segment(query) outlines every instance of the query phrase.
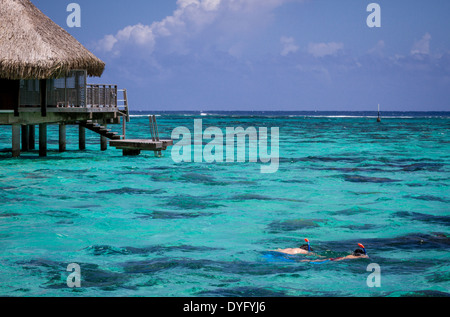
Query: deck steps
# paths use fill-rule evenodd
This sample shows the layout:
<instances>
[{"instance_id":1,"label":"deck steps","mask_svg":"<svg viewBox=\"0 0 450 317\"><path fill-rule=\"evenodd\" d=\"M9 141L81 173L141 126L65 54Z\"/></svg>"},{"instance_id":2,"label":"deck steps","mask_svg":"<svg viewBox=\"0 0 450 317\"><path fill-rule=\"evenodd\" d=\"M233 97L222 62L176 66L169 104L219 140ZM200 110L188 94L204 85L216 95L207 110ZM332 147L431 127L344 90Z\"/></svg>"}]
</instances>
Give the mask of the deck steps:
<instances>
[{"instance_id":1,"label":"deck steps","mask_svg":"<svg viewBox=\"0 0 450 317\"><path fill-rule=\"evenodd\" d=\"M91 121L86 121L88 122L80 122L79 124L84 127L94 132L111 140L119 140L121 139L121 135L120 135L116 132L112 132L112 130L107 128L106 127L99 124Z\"/></svg>"},{"instance_id":2,"label":"deck steps","mask_svg":"<svg viewBox=\"0 0 450 317\"><path fill-rule=\"evenodd\" d=\"M163 151L167 150L168 147L174 144L173 140L167 139L160 139L159 135L158 126L156 120L156 115L149 116L150 122L150 127L151 139L126 139L124 135L120 135L116 132L113 132L105 126L91 120L80 122L78 124L109 139L110 139L109 145L123 151L123 155L128 156L132 156L139 155L143 151L154 151L156 156L161 156ZM126 119L124 116L124 122Z\"/></svg>"}]
</instances>

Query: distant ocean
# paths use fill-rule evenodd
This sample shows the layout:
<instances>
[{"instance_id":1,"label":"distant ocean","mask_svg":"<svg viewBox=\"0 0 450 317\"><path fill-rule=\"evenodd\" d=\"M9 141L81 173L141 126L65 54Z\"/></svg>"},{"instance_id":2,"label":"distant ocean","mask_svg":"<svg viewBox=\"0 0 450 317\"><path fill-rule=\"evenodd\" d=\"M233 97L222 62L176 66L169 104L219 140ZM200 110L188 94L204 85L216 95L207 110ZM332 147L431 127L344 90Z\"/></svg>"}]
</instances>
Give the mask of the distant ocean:
<instances>
[{"instance_id":1,"label":"distant ocean","mask_svg":"<svg viewBox=\"0 0 450 317\"><path fill-rule=\"evenodd\" d=\"M228 127L280 127L280 159L278 173L260 174L260 163L244 162L204 163L174 163L169 148L160 159L147 151L136 157L123 157L122 152L113 148L101 153L98 136L87 131L87 151L78 151L77 127L67 127L67 153L58 153L57 126L48 127L49 151L47 158L38 158L38 152L24 153L20 159L12 159L10 153L0 152L0 296L86 296L213 297L358 296L450 296L450 112L382 112L382 123L376 123L377 112L156 112L161 138L169 138L174 128L182 126L193 129L194 119L203 119L203 127L214 126L224 130ZM318 264L303 262L305 255L287 256L268 250L301 246L307 237L316 254L329 258L348 255L362 242L371 258ZM127 138L150 138L148 112L133 112L127 131ZM73 262L81 267L81 289L72 289L67 286L67 268ZM367 267L374 262L381 268L381 287L369 287ZM0 127L0 150L11 148L11 127Z\"/></svg>"},{"instance_id":2,"label":"distant ocean","mask_svg":"<svg viewBox=\"0 0 450 317\"><path fill-rule=\"evenodd\" d=\"M292 116L309 117L353 117L357 118L372 117L377 117L379 113L372 111L155 111L151 112L147 111L132 111L131 114L135 116L146 116L150 114L169 115L191 115L195 116L198 115L237 116L267 116L288 117ZM410 111L389 111L381 113L382 117L393 118L425 118L448 117L450 116L450 112L436 111L428 111L416 112Z\"/></svg>"}]
</instances>

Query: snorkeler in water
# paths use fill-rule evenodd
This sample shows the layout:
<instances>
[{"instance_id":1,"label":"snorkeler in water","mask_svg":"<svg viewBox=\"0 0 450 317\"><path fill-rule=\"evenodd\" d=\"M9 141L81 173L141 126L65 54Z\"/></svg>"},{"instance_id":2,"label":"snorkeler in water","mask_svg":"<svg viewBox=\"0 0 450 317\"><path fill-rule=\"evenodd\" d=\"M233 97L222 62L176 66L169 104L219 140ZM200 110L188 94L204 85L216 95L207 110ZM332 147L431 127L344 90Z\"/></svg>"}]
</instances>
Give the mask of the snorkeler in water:
<instances>
[{"instance_id":1,"label":"snorkeler in water","mask_svg":"<svg viewBox=\"0 0 450 317\"><path fill-rule=\"evenodd\" d=\"M302 254L308 254L313 251L311 248L310 243L308 239L306 239L304 240L308 243L303 245L298 248L289 248L283 249L269 250L272 251L287 254L291 255Z\"/></svg>"},{"instance_id":2,"label":"snorkeler in water","mask_svg":"<svg viewBox=\"0 0 450 317\"><path fill-rule=\"evenodd\" d=\"M345 256L343 257L331 258L323 260L303 260L300 262L308 262L316 264L323 264L321 263L340 261L346 260L361 259L365 258L365 259L369 258L366 251L365 246L360 243L357 245L363 249L357 249L353 251L351 255Z\"/></svg>"}]
</instances>

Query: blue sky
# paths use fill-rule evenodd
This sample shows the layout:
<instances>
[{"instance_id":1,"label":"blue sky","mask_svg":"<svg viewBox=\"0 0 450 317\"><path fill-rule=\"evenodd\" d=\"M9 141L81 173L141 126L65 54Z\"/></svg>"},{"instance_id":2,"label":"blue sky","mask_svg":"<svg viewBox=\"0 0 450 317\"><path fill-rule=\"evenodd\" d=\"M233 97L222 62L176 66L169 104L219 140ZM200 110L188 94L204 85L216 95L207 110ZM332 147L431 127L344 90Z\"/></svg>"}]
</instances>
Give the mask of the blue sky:
<instances>
[{"instance_id":1,"label":"blue sky","mask_svg":"<svg viewBox=\"0 0 450 317\"><path fill-rule=\"evenodd\" d=\"M375 110L380 103L383 110L402 111L450 111L450 0L380 0L376 1L354 0L191 0L82 0L74 1L51 0L31 0L35 5L105 62L107 66L102 78L90 78L91 83L115 83L128 90L130 102L133 110L339 110L360 111ZM69 28L66 23L67 16L66 7L72 1L81 6L81 28ZM369 28L365 22L370 13L365 9L373 1L381 6L381 28Z\"/></svg>"}]
</instances>

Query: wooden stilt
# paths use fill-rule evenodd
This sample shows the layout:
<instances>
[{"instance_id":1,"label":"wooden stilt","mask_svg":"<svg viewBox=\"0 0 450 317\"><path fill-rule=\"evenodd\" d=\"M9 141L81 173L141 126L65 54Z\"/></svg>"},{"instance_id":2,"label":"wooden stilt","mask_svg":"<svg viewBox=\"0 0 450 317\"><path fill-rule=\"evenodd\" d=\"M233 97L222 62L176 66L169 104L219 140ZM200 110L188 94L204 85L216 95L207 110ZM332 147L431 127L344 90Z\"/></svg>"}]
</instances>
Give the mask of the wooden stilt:
<instances>
[{"instance_id":1,"label":"wooden stilt","mask_svg":"<svg viewBox=\"0 0 450 317\"><path fill-rule=\"evenodd\" d=\"M22 125L22 152L28 152L29 150L29 126L27 125Z\"/></svg>"},{"instance_id":2,"label":"wooden stilt","mask_svg":"<svg viewBox=\"0 0 450 317\"><path fill-rule=\"evenodd\" d=\"M79 125L79 150L85 150L86 148L86 130L84 126Z\"/></svg>"},{"instance_id":3,"label":"wooden stilt","mask_svg":"<svg viewBox=\"0 0 450 317\"><path fill-rule=\"evenodd\" d=\"M121 118L122 122L122 126L123 134L122 139L124 139L125 141L126 137L126 118L124 117Z\"/></svg>"},{"instance_id":4,"label":"wooden stilt","mask_svg":"<svg viewBox=\"0 0 450 317\"><path fill-rule=\"evenodd\" d=\"M46 117L47 115L47 80L43 79L39 81L40 88L41 106L41 115L42 117Z\"/></svg>"},{"instance_id":5,"label":"wooden stilt","mask_svg":"<svg viewBox=\"0 0 450 317\"><path fill-rule=\"evenodd\" d=\"M15 157L20 157L21 150L20 149L20 144L21 126L16 124L14 125L12 125L12 156Z\"/></svg>"},{"instance_id":6,"label":"wooden stilt","mask_svg":"<svg viewBox=\"0 0 450 317\"><path fill-rule=\"evenodd\" d=\"M39 156L42 157L46 157L47 155L47 124L43 123L45 124L39 124Z\"/></svg>"},{"instance_id":7,"label":"wooden stilt","mask_svg":"<svg viewBox=\"0 0 450 317\"><path fill-rule=\"evenodd\" d=\"M35 150L36 146L35 145L35 127L34 125L30 125L28 126L29 138L29 142L28 147L29 145L29 150Z\"/></svg>"},{"instance_id":8,"label":"wooden stilt","mask_svg":"<svg viewBox=\"0 0 450 317\"><path fill-rule=\"evenodd\" d=\"M59 152L65 152L66 150L66 125L64 124L60 124L59 127Z\"/></svg>"},{"instance_id":9,"label":"wooden stilt","mask_svg":"<svg viewBox=\"0 0 450 317\"><path fill-rule=\"evenodd\" d=\"M100 137L101 151L105 151L107 150L108 142L108 138L104 137L106 136L102 136ZM107 127L106 124L104 125L105 129Z\"/></svg>"}]
</instances>

